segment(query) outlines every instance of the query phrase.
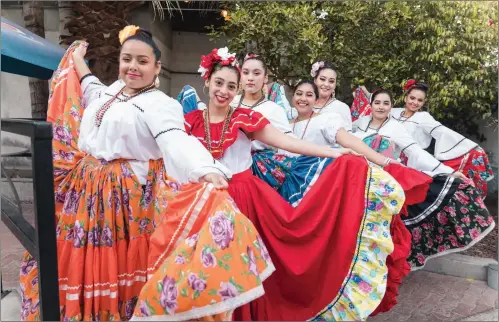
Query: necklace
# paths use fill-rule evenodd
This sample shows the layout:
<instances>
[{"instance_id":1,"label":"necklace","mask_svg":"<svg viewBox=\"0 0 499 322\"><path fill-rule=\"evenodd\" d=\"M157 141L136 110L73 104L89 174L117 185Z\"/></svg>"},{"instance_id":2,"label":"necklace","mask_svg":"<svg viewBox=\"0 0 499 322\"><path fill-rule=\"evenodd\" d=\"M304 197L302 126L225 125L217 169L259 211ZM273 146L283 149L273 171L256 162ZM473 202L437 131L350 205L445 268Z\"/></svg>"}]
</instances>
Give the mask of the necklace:
<instances>
[{"instance_id":1,"label":"necklace","mask_svg":"<svg viewBox=\"0 0 499 322\"><path fill-rule=\"evenodd\" d=\"M376 134L378 134L380 130L386 123L389 119L390 118L388 118L380 124L380 126L376 129L372 128L371 126L372 120L373 122L372 117L368 124L368 129L370 128L376 131Z\"/></svg>"},{"instance_id":2,"label":"necklace","mask_svg":"<svg viewBox=\"0 0 499 322\"><path fill-rule=\"evenodd\" d=\"M330 104L336 100L336 99L337 98L333 97L325 103L323 107L315 107L313 108L320 111L318 113L320 114L323 110L325 108Z\"/></svg>"},{"instance_id":3,"label":"necklace","mask_svg":"<svg viewBox=\"0 0 499 322\"><path fill-rule=\"evenodd\" d=\"M223 144L225 140L225 135L227 131L234 109L233 110L229 105L229 109L225 118L222 131L221 137L218 145L214 149L212 146L210 126L209 115L209 108L205 109L203 112L204 125L205 139L207 146L208 151L212 154L217 152L217 150L221 150L220 157L215 159L220 159L223 154L222 147L223 149Z\"/></svg>"},{"instance_id":4,"label":"necklace","mask_svg":"<svg viewBox=\"0 0 499 322\"><path fill-rule=\"evenodd\" d=\"M252 109L260 104L264 101L266 100L264 95L252 105L244 104L243 102L245 94L244 90L242 94L241 93L241 98L239 102L238 107L243 106L248 107L246 108Z\"/></svg>"},{"instance_id":5,"label":"necklace","mask_svg":"<svg viewBox=\"0 0 499 322\"><path fill-rule=\"evenodd\" d=\"M301 141L303 139L308 127L312 117L314 113L314 112L313 110L309 117L303 133L302 134L301 139L300 137ZM293 124L293 132L295 131L295 127L297 122L299 121L297 121L298 117ZM301 121L303 121L302 119Z\"/></svg>"},{"instance_id":6,"label":"necklace","mask_svg":"<svg viewBox=\"0 0 499 322\"><path fill-rule=\"evenodd\" d=\"M105 114L120 94L123 94L124 90L126 86L122 86L124 87L108 101L100 108L96 114L95 123L96 127L100 127L103 118ZM144 88L138 91L138 92L133 95L128 96L124 99L121 101L126 102L133 98L150 90L155 90L154 85L155 84L151 84L151 85Z\"/></svg>"},{"instance_id":7,"label":"necklace","mask_svg":"<svg viewBox=\"0 0 499 322\"><path fill-rule=\"evenodd\" d=\"M402 123L404 123L410 119L415 113L414 112L411 116L407 117L403 116L405 115L405 110L403 111L402 112L400 116L397 120ZM404 119L406 120L402 120L402 117L406 118Z\"/></svg>"}]
</instances>

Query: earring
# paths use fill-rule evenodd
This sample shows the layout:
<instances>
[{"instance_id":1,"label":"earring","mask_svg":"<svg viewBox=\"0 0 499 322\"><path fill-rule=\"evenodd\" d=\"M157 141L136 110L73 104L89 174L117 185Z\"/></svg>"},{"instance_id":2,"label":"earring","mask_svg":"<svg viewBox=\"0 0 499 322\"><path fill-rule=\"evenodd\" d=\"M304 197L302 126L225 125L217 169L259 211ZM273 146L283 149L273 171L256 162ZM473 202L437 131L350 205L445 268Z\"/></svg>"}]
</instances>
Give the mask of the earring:
<instances>
[{"instance_id":1,"label":"earring","mask_svg":"<svg viewBox=\"0 0 499 322\"><path fill-rule=\"evenodd\" d=\"M154 84L155 88L159 88L160 84L159 74L158 76L157 74L154 82Z\"/></svg>"},{"instance_id":2,"label":"earring","mask_svg":"<svg viewBox=\"0 0 499 322\"><path fill-rule=\"evenodd\" d=\"M203 93L206 97L207 95L205 90L206 88L206 86L204 86L202 92L203 90Z\"/></svg>"}]
</instances>

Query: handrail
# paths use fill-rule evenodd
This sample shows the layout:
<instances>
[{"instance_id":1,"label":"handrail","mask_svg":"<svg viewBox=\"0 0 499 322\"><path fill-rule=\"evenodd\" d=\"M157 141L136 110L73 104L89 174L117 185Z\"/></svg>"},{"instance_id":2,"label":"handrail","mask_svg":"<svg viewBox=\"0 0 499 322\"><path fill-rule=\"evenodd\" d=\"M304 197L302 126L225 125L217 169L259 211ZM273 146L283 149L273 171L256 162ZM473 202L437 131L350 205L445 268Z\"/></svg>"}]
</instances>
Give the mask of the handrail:
<instances>
[{"instance_id":1,"label":"handrail","mask_svg":"<svg viewBox=\"0 0 499 322\"><path fill-rule=\"evenodd\" d=\"M24 119L1 119L1 130L8 132L30 137L31 141L31 148L33 176L34 207L35 223L34 228L22 215L22 209L17 208L9 199L2 196L1 201L1 218L7 227L36 260L38 268L40 320L53 321L60 321L58 271L55 214L55 208L52 155L52 125L42 120Z\"/></svg>"},{"instance_id":2,"label":"handrail","mask_svg":"<svg viewBox=\"0 0 499 322\"><path fill-rule=\"evenodd\" d=\"M19 196L17 190L14 185L10 176L3 165L4 164L0 164L1 170L1 171L5 177L10 186L15 198L19 212L22 212L21 204Z\"/></svg>"}]
</instances>

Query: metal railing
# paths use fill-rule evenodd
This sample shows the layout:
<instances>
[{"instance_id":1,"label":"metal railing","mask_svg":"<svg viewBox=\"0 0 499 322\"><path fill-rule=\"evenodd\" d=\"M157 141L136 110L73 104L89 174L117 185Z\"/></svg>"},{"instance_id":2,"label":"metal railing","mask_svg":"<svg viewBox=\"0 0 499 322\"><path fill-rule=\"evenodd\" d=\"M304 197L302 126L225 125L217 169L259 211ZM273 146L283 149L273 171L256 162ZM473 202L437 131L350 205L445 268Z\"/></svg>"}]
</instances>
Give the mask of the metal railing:
<instances>
[{"instance_id":1,"label":"metal railing","mask_svg":"<svg viewBox=\"0 0 499 322\"><path fill-rule=\"evenodd\" d=\"M1 119L1 130L8 132L30 137L31 141L31 148L29 152L11 153L8 157L22 157L31 156L32 160L35 226L33 227L23 216L16 190L3 166L2 171L13 190L16 199L16 203L2 195L1 200L1 220L37 262L38 268L40 320L53 321L60 321L58 271L55 214L55 209L52 152L52 126L49 122L29 119Z\"/></svg>"}]
</instances>

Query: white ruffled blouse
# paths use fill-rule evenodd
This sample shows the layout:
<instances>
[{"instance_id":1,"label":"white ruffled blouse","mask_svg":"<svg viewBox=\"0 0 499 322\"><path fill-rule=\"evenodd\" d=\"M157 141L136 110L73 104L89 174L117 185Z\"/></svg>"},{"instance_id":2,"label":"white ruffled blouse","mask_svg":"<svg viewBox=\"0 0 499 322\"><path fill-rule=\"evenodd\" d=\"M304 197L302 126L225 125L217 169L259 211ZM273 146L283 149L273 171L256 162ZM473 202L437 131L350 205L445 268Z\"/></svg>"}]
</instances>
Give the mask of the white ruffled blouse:
<instances>
[{"instance_id":1,"label":"white ruffled blouse","mask_svg":"<svg viewBox=\"0 0 499 322\"><path fill-rule=\"evenodd\" d=\"M268 100L264 100L252 108L250 109L260 113L269 121L271 125L279 130L285 134L292 136L294 135L285 112L283 108L274 102ZM252 151L259 151L269 149L276 151L281 154L289 156L296 156L296 154L283 150L272 147L260 141L254 140L252 143ZM232 107L237 108L241 98L241 95L237 95L234 99L231 104ZM249 108L245 106L241 106L244 108Z\"/></svg>"},{"instance_id":2,"label":"white ruffled blouse","mask_svg":"<svg viewBox=\"0 0 499 322\"><path fill-rule=\"evenodd\" d=\"M342 128L346 130L347 128L347 124L341 116L334 112L329 112L327 113L322 113L310 119L306 119L293 124L291 124L294 134L297 138L305 140L321 146L332 146L336 145L336 133Z\"/></svg>"},{"instance_id":3,"label":"white ruffled blouse","mask_svg":"<svg viewBox=\"0 0 499 322\"><path fill-rule=\"evenodd\" d=\"M462 156L479 146L476 143L466 138L460 134L446 127L436 120L427 112L417 112L408 118L402 115L404 108L393 108L391 112L392 118L404 126L407 131L412 137L423 149L427 149L430 145L433 137L435 140L435 149L434 154L437 159L442 161L451 160Z\"/></svg>"},{"instance_id":4,"label":"white ruffled blouse","mask_svg":"<svg viewBox=\"0 0 499 322\"><path fill-rule=\"evenodd\" d=\"M212 172L223 174L229 178L233 175L225 166L214 160L210 154L198 140L185 134L183 110L181 106L176 100L157 90L151 90L125 101L129 96L123 93L119 94L114 102L104 115L100 128L95 125L96 115L101 107L118 93L124 86L123 81L117 81L108 87L104 85L94 76L84 78L81 87L83 94L83 105L85 109L81 123L78 144L79 149L97 158L101 158L108 161L119 159L128 159L141 184L145 184L150 160L155 160L163 158L166 170L169 176L183 183L190 182L198 182L201 177Z\"/></svg>"},{"instance_id":5,"label":"white ruffled blouse","mask_svg":"<svg viewBox=\"0 0 499 322\"><path fill-rule=\"evenodd\" d=\"M349 132L353 131L352 130L352 119L350 109L348 105L336 99L332 99L322 108L318 107L314 107L313 110L317 113L323 114L324 113L334 112L336 116L340 116L343 120L345 125L345 129ZM286 111L287 113L292 115L293 119L294 119L299 115L296 109L292 107L290 111Z\"/></svg>"},{"instance_id":6,"label":"white ruffled blouse","mask_svg":"<svg viewBox=\"0 0 499 322\"><path fill-rule=\"evenodd\" d=\"M369 136L378 134L391 141L395 146L395 151L399 154L403 152L408 158L408 166L423 172L431 176L434 176L438 174L450 174L455 173L453 169L445 165L436 159L430 154L421 148L406 130L403 125L399 124L394 118L388 118L379 129L374 129L370 127L372 116L364 116L355 121L353 124L354 135L362 139L363 139Z\"/></svg>"}]
</instances>

